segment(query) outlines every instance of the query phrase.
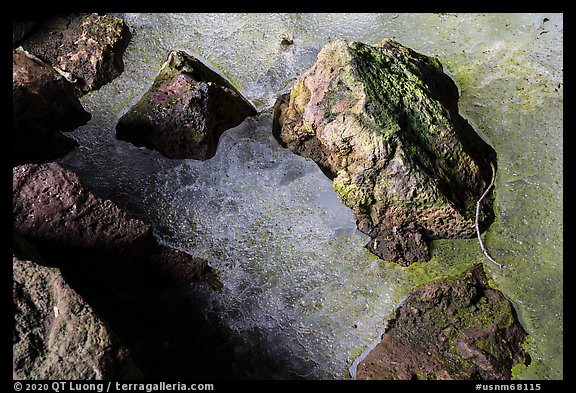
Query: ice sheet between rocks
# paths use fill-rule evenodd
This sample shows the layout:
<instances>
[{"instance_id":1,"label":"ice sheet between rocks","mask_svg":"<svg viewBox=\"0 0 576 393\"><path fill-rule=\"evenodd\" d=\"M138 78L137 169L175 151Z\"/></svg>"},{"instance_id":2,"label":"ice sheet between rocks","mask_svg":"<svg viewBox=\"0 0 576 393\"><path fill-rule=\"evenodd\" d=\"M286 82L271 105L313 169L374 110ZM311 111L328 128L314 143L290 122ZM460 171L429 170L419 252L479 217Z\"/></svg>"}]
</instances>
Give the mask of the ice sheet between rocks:
<instances>
[{"instance_id":1,"label":"ice sheet between rocks","mask_svg":"<svg viewBox=\"0 0 576 393\"><path fill-rule=\"evenodd\" d=\"M271 136L270 109L277 95L290 87L294 79L312 64L319 49L332 38L352 39L374 44L388 36L422 53L437 56L462 91L461 111L499 152L499 172L496 184L497 221L485 236L485 243L496 259L517 269L513 273L486 266L495 286L510 297L530 335L526 346L534 361L528 368L515 370L518 379L562 378L562 59L563 17L558 14L249 14L129 15L124 15L134 34L124 58L126 69L121 77L83 99L83 104L93 115L93 121L73 134L82 147L61 161L76 170L86 183L134 213L151 220L161 241L209 259L226 285L223 294L207 299L216 314L238 332L261 329L269 339L268 346L287 347L294 357L286 366L307 377L344 378L352 361L384 328L384 323L411 286L447 272L460 272L483 259L476 240L434 242L432 262L403 269L378 261L361 248L366 239L356 231L351 213L337 201L330 184L314 164L280 148ZM217 157L204 163L162 159L157 153L139 149L114 139L115 122L150 86L168 49L182 48L216 66L265 114L223 134ZM292 39L293 45L280 45L283 36Z\"/></svg>"}]
</instances>

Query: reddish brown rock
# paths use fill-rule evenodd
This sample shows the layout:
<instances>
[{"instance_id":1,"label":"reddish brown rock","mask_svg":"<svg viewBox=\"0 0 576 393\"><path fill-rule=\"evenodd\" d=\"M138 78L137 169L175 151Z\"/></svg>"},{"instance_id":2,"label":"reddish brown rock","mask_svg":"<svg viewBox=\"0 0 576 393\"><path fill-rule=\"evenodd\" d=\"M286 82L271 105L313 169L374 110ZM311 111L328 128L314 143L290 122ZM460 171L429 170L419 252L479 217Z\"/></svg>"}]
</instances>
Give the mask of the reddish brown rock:
<instances>
[{"instance_id":1,"label":"reddish brown rock","mask_svg":"<svg viewBox=\"0 0 576 393\"><path fill-rule=\"evenodd\" d=\"M122 73L124 68L122 56L128 44L130 36L129 28L122 19L113 16L93 14L74 14L51 18L41 25L36 33L22 43L24 48L46 62L70 75L69 79L73 82L79 95L95 90L114 79Z\"/></svg>"},{"instance_id":2,"label":"reddish brown rock","mask_svg":"<svg viewBox=\"0 0 576 393\"><path fill-rule=\"evenodd\" d=\"M111 271L118 267L114 265L129 266L133 264L135 268L143 264L161 264L167 269L177 269L178 265L187 266L185 277L190 280L199 278L209 270L206 261L194 258L183 252L162 246L154 238L150 226L139 220L131 217L111 201L99 198L83 187L77 175L54 162L40 164L29 164L13 167L13 213L14 231L24 236L47 253L69 253L74 260L81 257Z\"/></svg>"},{"instance_id":3,"label":"reddish brown rock","mask_svg":"<svg viewBox=\"0 0 576 393\"><path fill-rule=\"evenodd\" d=\"M482 265L477 265L461 279L444 279L415 288L396 312L380 342L358 365L356 379L441 379L464 380L472 379L507 380L511 378L511 370L514 365L522 363L529 364L531 359L522 347L527 334L519 322L512 304L498 291L490 287Z\"/></svg>"},{"instance_id":4,"label":"reddish brown rock","mask_svg":"<svg viewBox=\"0 0 576 393\"><path fill-rule=\"evenodd\" d=\"M101 280L105 280L108 288L122 290L126 283L139 275L143 270L154 270L158 277L178 285L188 285L195 280L205 279L217 287L219 283L211 272L206 260L193 257L181 251L160 245L154 237L150 226L119 209L112 201L99 198L82 186L78 177L55 162L41 164L27 164L13 168L13 203L14 231L29 240L47 260L54 261L56 265L82 282L84 289L97 291Z\"/></svg>"},{"instance_id":5,"label":"reddish brown rock","mask_svg":"<svg viewBox=\"0 0 576 393\"><path fill-rule=\"evenodd\" d=\"M70 131L86 123L91 118L90 114L85 111L75 95L73 86L62 76L47 64L22 50L14 50L13 55L13 163L37 162L56 158L65 154L77 145L74 141L64 136L60 131Z\"/></svg>"},{"instance_id":6,"label":"reddish brown rock","mask_svg":"<svg viewBox=\"0 0 576 393\"><path fill-rule=\"evenodd\" d=\"M71 247L82 248L122 249L138 244L143 248L153 240L150 227L139 220L131 218L109 200L102 200L83 187L77 175L54 162L40 164L27 164L13 168L13 207L14 229L29 238Z\"/></svg>"},{"instance_id":7,"label":"reddish brown rock","mask_svg":"<svg viewBox=\"0 0 576 393\"><path fill-rule=\"evenodd\" d=\"M21 17L20 21L13 21L13 48L16 48L21 41L26 38L33 33L35 29L39 26L40 20L34 20L34 17Z\"/></svg>"},{"instance_id":8,"label":"reddish brown rock","mask_svg":"<svg viewBox=\"0 0 576 393\"><path fill-rule=\"evenodd\" d=\"M99 198L84 188L76 175L54 162L41 164L27 164L13 168L13 200L14 234L32 244L46 265L58 268L66 282L100 315L106 320L130 353L135 364L148 377L186 376L195 375L193 371L198 368L204 355L198 355L198 334L214 330L197 314L195 301L189 296L190 286L207 284L218 290L222 285L206 261L183 252L160 244L153 236L150 226L120 210L113 202ZM35 364L27 364L26 359L36 359L32 346L28 345L18 349L21 365L18 369L35 369ZM26 325L32 329L43 324L43 313L21 317L31 321ZM55 373L59 379L72 379L77 375L70 371L69 377L64 374ZM63 357L73 347L67 346L56 353ZM85 334L86 340L100 340L89 331ZM43 371L44 377L56 369L50 368ZM36 335L23 330L19 335ZM76 338L61 339L67 342Z\"/></svg>"},{"instance_id":9,"label":"reddish brown rock","mask_svg":"<svg viewBox=\"0 0 576 393\"><path fill-rule=\"evenodd\" d=\"M181 51L171 51L168 56L153 84L137 104L132 107L119 121L116 127L116 138L141 146L156 150L167 157L180 159L189 158L204 160L214 157L220 136L225 131L240 124L248 117L257 114L254 106L241 95L229 82L195 58Z\"/></svg>"}]
</instances>

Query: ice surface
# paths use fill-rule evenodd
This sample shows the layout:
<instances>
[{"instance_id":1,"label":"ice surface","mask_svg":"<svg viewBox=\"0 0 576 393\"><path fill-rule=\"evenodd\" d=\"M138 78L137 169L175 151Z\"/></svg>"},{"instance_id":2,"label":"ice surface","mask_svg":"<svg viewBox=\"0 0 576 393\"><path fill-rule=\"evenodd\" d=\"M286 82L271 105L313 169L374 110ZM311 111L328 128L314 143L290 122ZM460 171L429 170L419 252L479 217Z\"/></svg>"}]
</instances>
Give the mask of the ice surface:
<instances>
[{"instance_id":1,"label":"ice surface","mask_svg":"<svg viewBox=\"0 0 576 393\"><path fill-rule=\"evenodd\" d=\"M94 118L71 135L82 145L60 161L74 170L94 190L151 223L160 241L209 260L224 284L223 292L197 290L208 306L206 318L216 318L244 338L247 354L255 339L273 355L285 358L286 374L312 378L347 378L350 365L384 330L386 321L412 286L440 275L463 272L475 263L484 261L492 284L509 296L530 335L526 344L534 363L514 370L515 379L562 379L562 356L562 242L563 16L559 14L124 14L133 36L124 57L125 71L118 79L81 99ZM281 148L271 135L271 109L277 96L290 88L296 78L313 64L317 52L331 39L349 39L375 44L388 36L424 54L437 56L461 90L460 110L497 151L496 221L484 236L486 246L496 260L515 269L500 271L483 257L477 240L434 241L431 262L403 268L377 259L362 247L368 239L357 231L351 211L339 203L330 182L312 162ZM181 49L203 59L228 78L262 113L222 135L217 155L208 161L168 160L154 152L114 139L115 123L150 86L169 49ZM293 44L281 44L283 38L289 38Z\"/></svg>"},{"instance_id":2,"label":"ice surface","mask_svg":"<svg viewBox=\"0 0 576 393\"><path fill-rule=\"evenodd\" d=\"M276 341L278 345L311 362L309 370L297 370L303 376L340 378L352 359L351 349L359 350L358 344L377 335L382 328L382 315L388 315L392 310L390 301L396 287L395 283L382 284L378 262L363 247L368 238L358 232L351 211L339 202L329 181L312 161L297 157L280 147L270 133L271 116L267 114L258 119L252 119L223 135L216 156L206 162L187 160L157 175L156 190L145 199L150 217L158 229L157 234L162 241L208 259L217 270L224 285L224 292L215 297L215 307L228 317L236 332L250 331L255 326L272 334L281 332L281 342Z\"/></svg>"}]
</instances>

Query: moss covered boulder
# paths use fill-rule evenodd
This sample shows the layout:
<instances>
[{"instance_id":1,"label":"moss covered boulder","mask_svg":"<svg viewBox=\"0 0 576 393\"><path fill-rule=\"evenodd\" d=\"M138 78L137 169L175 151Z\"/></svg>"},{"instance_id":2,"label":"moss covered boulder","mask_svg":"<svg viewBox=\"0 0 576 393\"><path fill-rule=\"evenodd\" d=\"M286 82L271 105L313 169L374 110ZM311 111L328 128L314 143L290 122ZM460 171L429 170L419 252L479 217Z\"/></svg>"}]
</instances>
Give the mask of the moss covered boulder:
<instances>
[{"instance_id":1,"label":"moss covered boulder","mask_svg":"<svg viewBox=\"0 0 576 393\"><path fill-rule=\"evenodd\" d=\"M51 65L60 69L75 86L79 95L98 89L121 74L124 68L122 57L130 38L130 32L128 27L122 19L109 15L93 14L72 14L53 17L43 22L35 33L21 43L24 48Z\"/></svg>"},{"instance_id":2,"label":"moss covered boulder","mask_svg":"<svg viewBox=\"0 0 576 393\"><path fill-rule=\"evenodd\" d=\"M167 157L180 159L189 158L204 160L214 157L220 135L225 131L240 124L248 117L257 114L254 106L248 101L226 80L194 57L182 51L170 51L153 84L137 104L130 109L119 121L116 127L117 139L128 141L136 145L154 149Z\"/></svg>"},{"instance_id":3,"label":"moss covered boulder","mask_svg":"<svg viewBox=\"0 0 576 393\"><path fill-rule=\"evenodd\" d=\"M527 334L519 322L512 304L498 291L490 287L482 265L478 264L460 279L443 279L415 288L396 312L395 318L391 321L379 344L358 364L356 379L442 379L465 380L474 379L497 380L507 380L511 378L511 368L517 364L530 364L530 356L521 348Z\"/></svg>"},{"instance_id":4,"label":"moss covered boulder","mask_svg":"<svg viewBox=\"0 0 576 393\"><path fill-rule=\"evenodd\" d=\"M297 80L289 93L280 97L276 104L273 131L279 142L296 153L314 160L333 181L334 188L343 203L353 209L359 229L373 238L366 246L379 257L405 265L430 259L428 245L430 240L444 238L468 238L474 236L475 204L491 180L496 153L458 112L458 88L445 73L439 60L418 53L394 41L386 39L376 46L355 42L337 41L327 44L319 53L315 64ZM483 200L478 221L483 231L493 220L492 195Z\"/></svg>"}]
</instances>

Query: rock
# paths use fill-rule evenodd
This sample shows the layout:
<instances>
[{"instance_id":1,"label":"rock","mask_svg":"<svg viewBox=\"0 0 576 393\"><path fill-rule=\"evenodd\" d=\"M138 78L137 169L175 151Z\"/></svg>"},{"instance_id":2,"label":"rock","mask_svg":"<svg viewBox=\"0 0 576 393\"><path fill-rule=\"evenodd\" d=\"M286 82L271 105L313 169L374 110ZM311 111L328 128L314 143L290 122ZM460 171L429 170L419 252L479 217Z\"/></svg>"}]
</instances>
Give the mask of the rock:
<instances>
[{"instance_id":1,"label":"rock","mask_svg":"<svg viewBox=\"0 0 576 393\"><path fill-rule=\"evenodd\" d=\"M122 19L108 15L93 14L74 14L52 18L43 24L36 33L22 43L23 47L46 62L70 75L69 79L75 83L79 95L98 89L121 74L124 68L122 58L123 53L128 44L130 36L129 28Z\"/></svg>"},{"instance_id":2,"label":"rock","mask_svg":"<svg viewBox=\"0 0 576 393\"><path fill-rule=\"evenodd\" d=\"M223 287L217 276L212 272L206 260L201 258L192 258L187 254L181 251L167 247L161 247L159 251L150 257L151 262L160 273L162 280L176 286L188 286L192 282L201 280L205 280L211 287L218 290Z\"/></svg>"},{"instance_id":3,"label":"rock","mask_svg":"<svg viewBox=\"0 0 576 393\"><path fill-rule=\"evenodd\" d=\"M36 239L49 243L79 248L94 248L121 249L138 244L138 247L147 248L147 244L151 242L152 236L150 227L139 220L130 217L108 200L101 200L82 186L79 179L73 172L66 170L54 162L39 164L27 164L13 168L13 207L14 229L32 240Z\"/></svg>"},{"instance_id":4,"label":"rock","mask_svg":"<svg viewBox=\"0 0 576 393\"><path fill-rule=\"evenodd\" d=\"M13 219L15 232L26 237L40 252L45 259L59 261L57 266L83 282L82 286L98 290L101 279L105 279L109 288L122 289L127 281L144 269L154 269L156 275L177 285L189 285L191 281L205 279L217 288L220 284L205 259L195 258L183 252L159 244L153 235L151 227L140 220L130 216L111 201L99 198L82 186L78 177L55 162L40 164L27 164L13 168ZM92 275L83 277L92 269Z\"/></svg>"},{"instance_id":5,"label":"rock","mask_svg":"<svg viewBox=\"0 0 576 393\"><path fill-rule=\"evenodd\" d=\"M169 158L206 160L214 156L220 135L227 129L237 126L247 117L257 114L254 106L241 95L229 82L195 58L181 51L171 51L151 87L136 105L131 108L118 122L116 129L118 139L128 141L136 145L154 149Z\"/></svg>"},{"instance_id":6,"label":"rock","mask_svg":"<svg viewBox=\"0 0 576 393\"><path fill-rule=\"evenodd\" d=\"M13 312L15 324L13 330L13 379L67 380L82 379L136 379L142 376L140 370L133 364L128 351L119 341L116 335L88 304L65 282L59 269L43 266L33 261L13 256Z\"/></svg>"},{"instance_id":7,"label":"rock","mask_svg":"<svg viewBox=\"0 0 576 393\"><path fill-rule=\"evenodd\" d=\"M117 207L112 201L99 198L83 187L77 175L63 168L58 163L50 162L42 164L26 164L13 168L13 213L14 231L24 236L36 246L43 255L64 259L79 260L96 265L99 270L110 271L109 283L114 281L114 276L122 266L127 269L141 269L144 264L158 266L165 276L191 281L209 273L210 269L205 260L193 257L183 252L160 245L153 236L151 227L138 219L130 217L127 213ZM61 254L68 254L64 258Z\"/></svg>"},{"instance_id":8,"label":"rock","mask_svg":"<svg viewBox=\"0 0 576 393\"><path fill-rule=\"evenodd\" d=\"M417 287L409 295L397 311L395 318L391 321L379 344L358 364L356 379L464 379L507 380L511 378L511 368L519 363L530 364L530 356L521 348L527 334L519 322L512 304L498 291L490 287L482 266L478 264L461 279L444 279Z\"/></svg>"},{"instance_id":9,"label":"rock","mask_svg":"<svg viewBox=\"0 0 576 393\"><path fill-rule=\"evenodd\" d=\"M495 166L496 153L458 112L458 88L444 72L438 60L422 55L387 38L376 47L357 42L336 41L328 44L320 51L316 63L296 81L289 94L284 95L276 102L273 133L281 144L298 154L314 160L333 181L335 191L344 204L353 209L359 229L373 238L366 247L381 258L405 265L430 259L428 244L430 240L444 238L467 238L475 236L475 204L490 182L492 175L491 164ZM483 231L493 220L492 195L488 195L483 201L479 218L480 227Z\"/></svg>"},{"instance_id":10,"label":"rock","mask_svg":"<svg viewBox=\"0 0 576 393\"><path fill-rule=\"evenodd\" d=\"M60 131L70 131L86 123L91 117L89 113L85 111L75 95L73 86L51 67L23 50L13 50L13 165L28 162L37 162L56 158L65 154L78 145L75 141L64 136Z\"/></svg>"},{"instance_id":11,"label":"rock","mask_svg":"<svg viewBox=\"0 0 576 393\"><path fill-rule=\"evenodd\" d=\"M56 163L28 164L13 168L13 203L14 233L32 244L47 265L59 268L68 285L84 298L90 306L106 319L123 344L129 349L134 362L148 378L168 377L181 378L188 376L209 375L218 376L218 370L205 363L206 352L211 350L206 337L218 337L223 341L230 332L217 332L214 325L207 323L198 309L198 303L190 294L190 285L207 285L217 290L222 284L205 259L193 257L184 252L159 244L153 236L150 226L122 211L111 201L102 199L85 189L76 175Z\"/></svg>"}]
</instances>

